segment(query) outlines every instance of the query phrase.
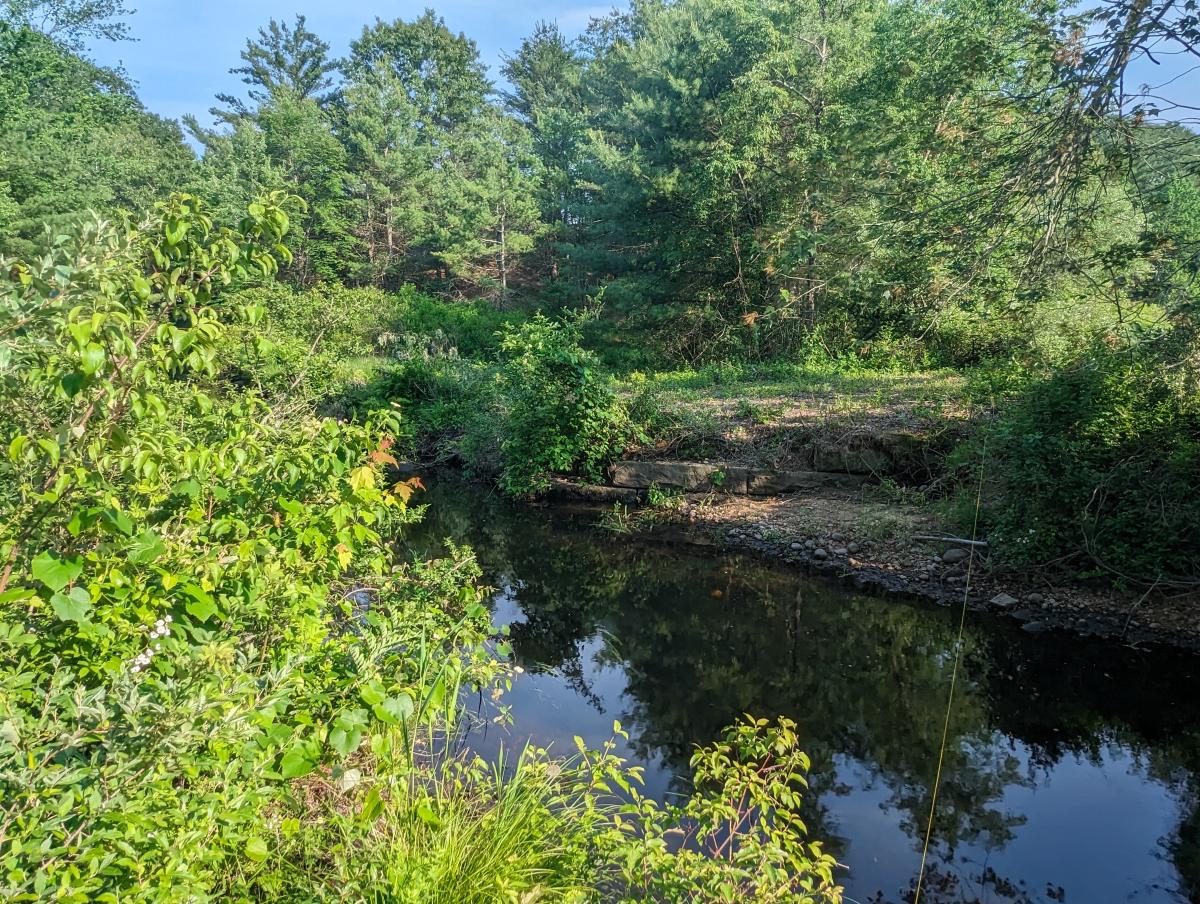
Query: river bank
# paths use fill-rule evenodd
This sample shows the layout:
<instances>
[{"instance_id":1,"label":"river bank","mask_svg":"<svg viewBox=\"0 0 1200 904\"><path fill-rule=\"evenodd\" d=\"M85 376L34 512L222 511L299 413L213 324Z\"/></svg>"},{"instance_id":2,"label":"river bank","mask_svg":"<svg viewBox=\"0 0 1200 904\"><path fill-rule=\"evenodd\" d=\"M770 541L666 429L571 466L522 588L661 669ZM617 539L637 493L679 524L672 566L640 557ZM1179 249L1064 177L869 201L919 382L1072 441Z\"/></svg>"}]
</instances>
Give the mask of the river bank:
<instances>
[{"instance_id":1,"label":"river bank","mask_svg":"<svg viewBox=\"0 0 1200 904\"><path fill-rule=\"evenodd\" d=\"M724 549L747 551L780 564L830 576L867 591L956 605L966 600L969 609L992 611L1016 619L1028 634L1063 631L1139 644L1160 644L1200 651L1200 602L1195 595L1136 594L1071 582L1047 572L1013 574L990 566L984 546L972 554L964 543L928 539L940 534L936 522L924 508L866 498L860 491L827 487L812 491L765 497L739 496L713 492L684 494L677 503L652 509L640 508L640 492L557 479L548 495L551 500L586 500L600 506L622 506L632 515L623 520L625 529L647 532L676 529L685 542Z\"/></svg>"}]
</instances>

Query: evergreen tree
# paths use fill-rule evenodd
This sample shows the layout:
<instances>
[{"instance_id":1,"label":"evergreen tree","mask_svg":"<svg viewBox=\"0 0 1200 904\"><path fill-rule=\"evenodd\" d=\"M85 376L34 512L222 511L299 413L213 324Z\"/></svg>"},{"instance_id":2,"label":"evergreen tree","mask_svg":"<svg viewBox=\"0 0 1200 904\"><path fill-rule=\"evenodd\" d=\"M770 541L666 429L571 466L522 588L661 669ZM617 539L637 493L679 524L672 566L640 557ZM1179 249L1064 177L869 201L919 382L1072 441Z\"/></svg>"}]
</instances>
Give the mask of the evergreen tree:
<instances>
[{"instance_id":1,"label":"evergreen tree","mask_svg":"<svg viewBox=\"0 0 1200 904\"><path fill-rule=\"evenodd\" d=\"M259 29L257 40L249 39L240 55L246 65L229 70L233 74L241 75L244 83L250 87L247 93L250 101L259 106L270 104L286 96L298 100L312 100L319 106L325 106L336 97L333 74L337 71L336 63L328 56L329 45L306 27L306 16L297 15L293 26L270 19L268 26ZM252 109L239 97L221 93L218 98L228 109L214 108L211 112L222 121L252 114Z\"/></svg>"},{"instance_id":2,"label":"evergreen tree","mask_svg":"<svg viewBox=\"0 0 1200 904\"><path fill-rule=\"evenodd\" d=\"M532 136L532 148L541 165L538 195L543 221L555 225L550 235L560 246L578 241L578 230L572 227L587 193L580 183L584 156L587 152L588 121L583 94L584 56L562 33L556 24L537 23L533 34L524 40L516 53L505 58L501 72L513 88L500 94L505 108L526 125ZM558 269L553 263L551 273Z\"/></svg>"},{"instance_id":3,"label":"evergreen tree","mask_svg":"<svg viewBox=\"0 0 1200 904\"><path fill-rule=\"evenodd\" d=\"M349 152L364 260L355 277L388 286L411 280L440 284L447 291L504 295L518 257L531 249L538 226L536 160L530 151L528 132L488 103L491 88L473 42L451 33L431 11L413 22L378 22L352 44L342 123L338 130Z\"/></svg>"},{"instance_id":4,"label":"evergreen tree","mask_svg":"<svg viewBox=\"0 0 1200 904\"><path fill-rule=\"evenodd\" d=\"M455 36L432 10L428 10L413 22L376 20L373 26L365 27L360 37L351 43L351 53L345 65L348 76L358 78L380 68L388 70L407 95L417 127L434 135L439 130L448 130L480 114L492 89L474 42L461 34Z\"/></svg>"}]
</instances>

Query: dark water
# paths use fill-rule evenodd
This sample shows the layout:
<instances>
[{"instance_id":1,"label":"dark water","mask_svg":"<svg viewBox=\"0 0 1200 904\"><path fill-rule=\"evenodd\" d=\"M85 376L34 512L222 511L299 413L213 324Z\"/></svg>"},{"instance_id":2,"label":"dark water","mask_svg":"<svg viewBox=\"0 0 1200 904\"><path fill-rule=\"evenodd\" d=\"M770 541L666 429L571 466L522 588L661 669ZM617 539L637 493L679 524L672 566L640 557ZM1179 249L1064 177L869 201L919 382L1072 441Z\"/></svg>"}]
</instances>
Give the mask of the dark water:
<instances>
[{"instance_id":1,"label":"dark water","mask_svg":"<svg viewBox=\"0 0 1200 904\"><path fill-rule=\"evenodd\" d=\"M848 868L843 878L850 900L865 902L905 902L918 866L946 703L958 614L945 608L874 599L736 556L709 556L690 548L621 537L590 528L594 516L511 507L478 487L444 483L430 488L427 521L407 538L415 553L427 553L445 536L475 548L494 594L494 620L511 626L514 655L527 670L507 696L516 724L475 740L485 750L532 740L570 754L576 733L595 746L609 738L614 718L631 733L620 753L646 766L648 790L661 796L686 787L689 753L743 713L795 718L813 764L809 827ZM1008 623L971 614L968 626L930 857L932 877L921 900L933 902L1066 902L1092 904L1200 901L1200 658L1048 635L1030 637Z\"/></svg>"}]
</instances>

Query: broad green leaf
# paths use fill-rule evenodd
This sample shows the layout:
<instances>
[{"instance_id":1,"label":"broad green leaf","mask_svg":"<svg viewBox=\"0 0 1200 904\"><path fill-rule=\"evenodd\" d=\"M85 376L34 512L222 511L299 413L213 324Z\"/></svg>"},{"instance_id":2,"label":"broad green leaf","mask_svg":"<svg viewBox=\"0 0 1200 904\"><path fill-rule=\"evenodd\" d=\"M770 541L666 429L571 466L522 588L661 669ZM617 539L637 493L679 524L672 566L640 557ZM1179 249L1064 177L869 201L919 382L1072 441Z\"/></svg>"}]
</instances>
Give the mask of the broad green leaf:
<instances>
[{"instance_id":1,"label":"broad green leaf","mask_svg":"<svg viewBox=\"0 0 1200 904\"><path fill-rule=\"evenodd\" d=\"M78 559L69 560L61 559L49 551L44 551L34 558L31 564L32 576L53 591L59 591L77 578L82 570L82 562Z\"/></svg>"},{"instance_id":2,"label":"broad green leaf","mask_svg":"<svg viewBox=\"0 0 1200 904\"><path fill-rule=\"evenodd\" d=\"M139 564L147 564L154 561L162 555L166 548L162 541L154 531L147 529L136 537L128 555L130 561Z\"/></svg>"},{"instance_id":3,"label":"broad green leaf","mask_svg":"<svg viewBox=\"0 0 1200 904\"><path fill-rule=\"evenodd\" d=\"M245 855L250 859L256 862L262 862L266 860L270 853L268 845L262 838L256 836L247 840L244 851Z\"/></svg>"},{"instance_id":4,"label":"broad green leaf","mask_svg":"<svg viewBox=\"0 0 1200 904\"><path fill-rule=\"evenodd\" d=\"M362 732L357 730L335 727L330 731L329 738L330 747L342 757L347 757L358 748L362 740Z\"/></svg>"},{"instance_id":5,"label":"broad green leaf","mask_svg":"<svg viewBox=\"0 0 1200 904\"><path fill-rule=\"evenodd\" d=\"M184 604L186 611L194 618L198 621L203 622L209 619L218 612L218 608L215 603L211 598L196 598Z\"/></svg>"},{"instance_id":6,"label":"broad green leaf","mask_svg":"<svg viewBox=\"0 0 1200 904\"><path fill-rule=\"evenodd\" d=\"M373 712L379 720L389 724L399 724L414 712L415 706L413 699L406 694L396 697L389 697L373 707Z\"/></svg>"},{"instance_id":7,"label":"broad green leaf","mask_svg":"<svg viewBox=\"0 0 1200 904\"><path fill-rule=\"evenodd\" d=\"M281 762L281 775L286 779L296 778L307 774L313 770L317 764L315 759L311 754L306 743L303 742L294 746L284 753Z\"/></svg>"},{"instance_id":8,"label":"broad green leaf","mask_svg":"<svg viewBox=\"0 0 1200 904\"><path fill-rule=\"evenodd\" d=\"M96 343L90 343L80 352L80 368L85 375L93 375L103 366L106 356L104 348Z\"/></svg>"},{"instance_id":9,"label":"broad green leaf","mask_svg":"<svg viewBox=\"0 0 1200 904\"><path fill-rule=\"evenodd\" d=\"M69 621L78 623L86 621L92 607L91 596L85 588L75 587L67 594L55 593L51 599L51 604L58 618L63 621Z\"/></svg>"},{"instance_id":10,"label":"broad green leaf","mask_svg":"<svg viewBox=\"0 0 1200 904\"><path fill-rule=\"evenodd\" d=\"M108 528L115 533L127 536L132 535L133 529L133 523L127 514L115 509L105 509L101 515L102 523Z\"/></svg>"}]
</instances>

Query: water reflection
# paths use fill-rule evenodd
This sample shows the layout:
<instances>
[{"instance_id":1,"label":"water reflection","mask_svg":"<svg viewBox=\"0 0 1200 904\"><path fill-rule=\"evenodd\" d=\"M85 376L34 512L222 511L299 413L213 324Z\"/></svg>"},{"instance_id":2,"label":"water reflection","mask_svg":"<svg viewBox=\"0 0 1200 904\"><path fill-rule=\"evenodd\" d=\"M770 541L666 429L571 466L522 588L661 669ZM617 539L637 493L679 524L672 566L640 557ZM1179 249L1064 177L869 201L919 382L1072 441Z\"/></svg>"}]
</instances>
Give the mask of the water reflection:
<instances>
[{"instance_id":1,"label":"water reflection","mask_svg":"<svg viewBox=\"0 0 1200 904\"><path fill-rule=\"evenodd\" d=\"M434 485L427 522L406 539L416 554L426 554L445 536L474 546L496 593L494 619L511 625L514 652L528 671L508 697L517 721L513 730L478 741L484 747L531 738L569 751L573 734L597 744L609 737L614 717L631 732L625 754L646 765L650 792L662 796L687 784L686 763L695 744L709 741L740 713L796 718L813 765L809 825L851 868L844 881L853 900L903 902L917 868L946 703L957 621L949 610L862 597L738 557L706 557L684 549L628 540L585 528L586 518L551 517L510 506L472 486ZM1058 638L1032 638L1006 624L970 618L931 850L933 880L922 900L965 902L1174 902L1200 900L1200 703L1195 691L1196 658Z\"/></svg>"}]
</instances>

